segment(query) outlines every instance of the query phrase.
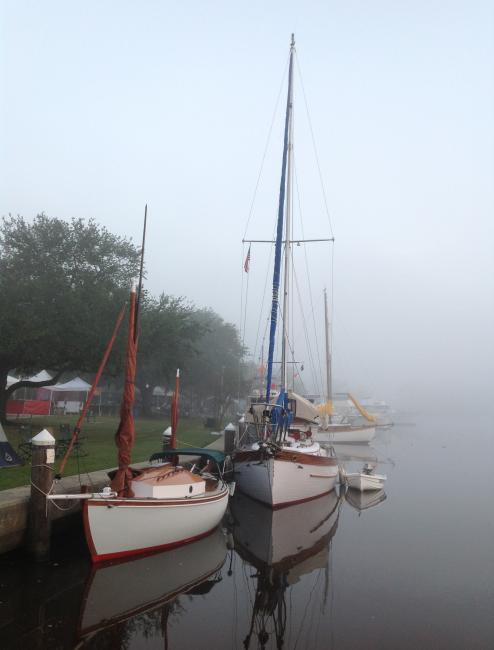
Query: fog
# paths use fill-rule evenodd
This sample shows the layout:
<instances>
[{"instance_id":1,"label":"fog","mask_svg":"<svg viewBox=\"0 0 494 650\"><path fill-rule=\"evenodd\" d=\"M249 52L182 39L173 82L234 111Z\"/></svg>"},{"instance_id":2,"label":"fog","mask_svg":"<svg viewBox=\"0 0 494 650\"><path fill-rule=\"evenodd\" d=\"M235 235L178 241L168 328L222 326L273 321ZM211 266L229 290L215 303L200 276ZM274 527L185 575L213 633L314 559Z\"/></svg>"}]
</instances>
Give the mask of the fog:
<instances>
[{"instance_id":1,"label":"fog","mask_svg":"<svg viewBox=\"0 0 494 650\"><path fill-rule=\"evenodd\" d=\"M401 408L488 409L494 374L494 225L494 8L491 2L255 2L243 3L215 2L29 2L21 0L2 2L0 214L18 213L29 219L43 211L54 218L91 217L115 232L139 240L144 204L149 203L147 281L149 290L185 296L199 306L210 306L227 320L241 326L241 293L246 284L242 238L269 239L273 232L277 208L285 95L284 79L291 31L295 32L298 57L333 228L327 219L299 75L295 77L295 162L298 175L294 226L298 237L335 237L334 249L327 244L307 245L313 312L319 343L318 356L323 359L323 287L331 289L335 388L385 400ZM269 245L252 245L245 341L256 361L259 354L259 307L269 266ZM294 303L294 356L304 364L307 388L315 389L304 337ZM251 219L250 208L280 88L281 93ZM303 246L293 252L305 268Z\"/></svg>"}]
</instances>

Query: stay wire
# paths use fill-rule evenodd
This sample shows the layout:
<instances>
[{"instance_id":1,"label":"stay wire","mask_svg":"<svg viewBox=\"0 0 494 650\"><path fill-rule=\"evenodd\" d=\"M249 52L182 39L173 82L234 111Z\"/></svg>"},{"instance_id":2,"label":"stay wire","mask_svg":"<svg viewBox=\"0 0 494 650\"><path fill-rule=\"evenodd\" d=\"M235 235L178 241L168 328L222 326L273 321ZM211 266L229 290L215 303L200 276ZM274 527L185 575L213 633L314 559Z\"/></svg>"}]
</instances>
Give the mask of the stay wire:
<instances>
[{"instance_id":1,"label":"stay wire","mask_svg":"<svg viewBox=\"0 0 494 650\"><path fill-rule=\"evenodd\" d=\"M245 228L243 239L245 238L251 218L253 214L255 202L256 199L260 181L262 174L267 153L275 120L279 105L282 91L284 87L289 63L289 57L288 58L284 70L279 89L269 129L258 175L254 190L249 212Z\"/></svg>"},{"instance_id":2,"label":"stay wire","mask_svg":"<svg viewBox=\"0 0 494 650\"><path fill-rule=\"evenodd\" d=\"M315 156L321 187L325 208L326 213L332 237L334 237L334 232L325 189L323 178L321 170L317 148L309 109L304 86L303 79L299 62L298 56L296 53L295 58L304 100L311 138Z\"/></svg>"},{"instance_id":3,"label":"stay wire","mask_svg":"<svg viewBox=\"0 0 494 650\"><path fill-rule=\"evenodd\" d=\"M316 349L319 353L320 349L319 340L317 332L312 286L311 284L307 250L306 244L304 246L304 254L309 294L311 309L312 320ZM294 163L295 186L297 194L299 213L300 223L302 234L302 238L305 239L305 235L302 214L300 188L299 184L296 164ZM316 383L319 383L320 388L324 385L320 354L318 354L318 365L319 377L317 377L317 370L314 368L315 377L314 378Z\"/></svg>"}]
</instances>

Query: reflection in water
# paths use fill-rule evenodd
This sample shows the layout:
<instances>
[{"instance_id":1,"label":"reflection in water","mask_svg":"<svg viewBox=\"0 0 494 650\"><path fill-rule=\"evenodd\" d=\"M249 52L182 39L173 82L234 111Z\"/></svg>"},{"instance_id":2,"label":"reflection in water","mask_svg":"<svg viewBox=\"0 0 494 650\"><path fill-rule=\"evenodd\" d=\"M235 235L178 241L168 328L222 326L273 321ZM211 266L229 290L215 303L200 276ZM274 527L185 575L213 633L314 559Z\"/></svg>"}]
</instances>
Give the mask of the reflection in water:
<instances>
[{"instance_id":1,"label":"reflection in water","mask_svg":"<svg viewBox=\"0 0 494 650\"><path fill-rule=\"evenodd\" d=\"M312 572L323 570L324 576L322 594L318 594L317 604L324 608L328 598L331 541L337 529L340 506L339 498L334 491L330 495L305 503L273 511L241 494L237 494L230 505L234 520L235 551L258 571L252 576L256 581L250 624L243 642L245 648L266 648L270 641L280 648L284 645L288 619L295 619L293 610L288 611L288 599L291 603L296 596L290 589ZM303 622L303 615L298 627L300 634ZM303 609L306 613L308 604L304 603Z\"/></svg>"},{"instance_id":2,"label":"reflection in water","mask_svg":"<svg viewBox=\"0 0 494 650\"><path fill-rule=\"evenodd\" d=\"M378 505L384 501L387 497L384 491L385 490L363 492L357 491L359 490L348 489L345 495L345 499L348 504L355 509L360 512Z\"/></svg>"},{"instance_id":3,"label":"reflection in water","mask_svg":"<svg viewBox=\"0 0 494 650\"><path fill-rule=\"evenodd\" d=\"M147 636L161 634L167 642L167 623L170 612L177 611L180 606L176 599L181 593L205 595L221 578L219 572L226 558L227 550L225 537L221 529L217 528L212 534L196 542L172 550L107 565L94 567L88 579L80 620L80 637L91 642L91 647L121 647L126 647L127 641L138 631ZM96 633L98 637L96 645L93 638Z\"/></svg>"}]
</instances>

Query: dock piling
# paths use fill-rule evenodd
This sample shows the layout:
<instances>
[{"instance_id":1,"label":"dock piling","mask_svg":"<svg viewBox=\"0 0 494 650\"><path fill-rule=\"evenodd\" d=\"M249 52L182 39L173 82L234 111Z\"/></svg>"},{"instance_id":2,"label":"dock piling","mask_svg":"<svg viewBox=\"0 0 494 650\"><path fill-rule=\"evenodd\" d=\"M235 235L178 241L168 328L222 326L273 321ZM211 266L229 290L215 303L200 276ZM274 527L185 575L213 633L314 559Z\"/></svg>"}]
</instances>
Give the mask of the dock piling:
<instances>
[{"instance_id":1,"label":"dock piling","mask_svg":"<svg viewBox=\"0 0 494 650\"><path fill-rule=\"evenodd\" d=\"M46 498L53 484L55 455L55 438L45 428L32 439L31 491L28 518L27 543L28 552L38 561L46 560L49 556L51 531L51 517L50 506Z\"/></svg>"}]
</instances>

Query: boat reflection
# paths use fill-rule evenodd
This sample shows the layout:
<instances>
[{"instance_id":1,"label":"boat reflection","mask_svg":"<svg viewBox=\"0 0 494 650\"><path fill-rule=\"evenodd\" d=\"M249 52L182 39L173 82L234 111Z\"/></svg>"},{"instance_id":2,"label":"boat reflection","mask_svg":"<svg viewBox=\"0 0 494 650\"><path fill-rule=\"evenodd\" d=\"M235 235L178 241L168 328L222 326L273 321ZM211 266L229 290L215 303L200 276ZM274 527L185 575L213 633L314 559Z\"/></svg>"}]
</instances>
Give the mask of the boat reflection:
<instances>
[{"instance_id":1,"label":"boat reflection","mask_svg":"<svg viewBox=\"0 0 494 650\"><path fill-rule=\"evenodd\" d=\"M285 636L288 620L292 629L296 628L303 637L304 615L308 607L307 602L295 612L291 610L291 605L298 597L307 600L305 585L297 594L293 587L311 573L317 572L316 582L324 593L315 595L318 608L324 609L328 597L331 543L337 529L340 509L340 499L333 490L329 495L301 504L274 511L238 492L231 502L231 510L234 520L233 532L236 552L258 571L251 577L256 580L255 595L249 629L243 641L244 648L256 647L265 648L271 639L276 648L281 648L286 641Z\"/></svg>"},{"instance_id":2,"label":"boat reflection","mask_svg":"<svg viewBox=\"0 0 494 650\"><path fill-rule=\"evenodd\" d=\"M345 492L345 499L348 504L356 510L360 512L367 509L377 506L387 498L386 493L382 490L374 492L362 492L350 489Z\"/></svg>"},{"instance_id":3,"label":"boat reflection","mask_svg":"<svg viewBox=\"0 0 494 650\"><path fill-rule=\"evenodd\" d=\"M370 444L336 444L331 446L331 450L332 455L336 456L339 461L356 461L377 463L379 462L378 453Z\"/></svg>"},{"instance_id":4,"label":"boat reflection","mask_svg":"<svg viewBox=\"0 0 494 650\"><path fill-rule=\"evenodd\" d=\"M80 638L85 640L103 631L107 632L108 640L115 642L117 636L125 634L125 629L134 617L147 613L155 612L154 622L148 617L154 627L157 626L166 639L166 621L171 609L164 606L171 604L181 594L206 594L221 578L219 572L225 561L227 552L225 536L221 529L217 528L212 534L196 542L170 550L125 561L94 567L88 579L80 620Z\"/></svg>"}]
</instances>

